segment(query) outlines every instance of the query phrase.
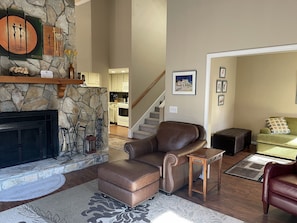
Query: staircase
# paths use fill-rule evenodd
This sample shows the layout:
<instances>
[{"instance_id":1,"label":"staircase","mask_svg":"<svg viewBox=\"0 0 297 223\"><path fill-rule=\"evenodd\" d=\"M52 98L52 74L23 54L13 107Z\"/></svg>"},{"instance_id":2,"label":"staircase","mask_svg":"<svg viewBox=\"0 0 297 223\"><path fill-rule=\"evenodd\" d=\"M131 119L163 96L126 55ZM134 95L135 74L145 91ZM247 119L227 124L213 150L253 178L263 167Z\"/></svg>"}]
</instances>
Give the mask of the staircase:
<instances>
[{"instance_id":1,"label":"staircase","mask_svg":"<svg viewBox=\"0 0 297 223\"><path fill-rule=\"evenodd\" d=\"M148 118L145 118L144 123L139 125L139 130L135 131L133 134L133 138L136 139L142 139L150 136L156 133L157 129L159 125L160 119L159 121L160 115L160 111L159 107L155 107L155 109L152 113L151 111L150 114Z\"/></svg>"}]
</instances>

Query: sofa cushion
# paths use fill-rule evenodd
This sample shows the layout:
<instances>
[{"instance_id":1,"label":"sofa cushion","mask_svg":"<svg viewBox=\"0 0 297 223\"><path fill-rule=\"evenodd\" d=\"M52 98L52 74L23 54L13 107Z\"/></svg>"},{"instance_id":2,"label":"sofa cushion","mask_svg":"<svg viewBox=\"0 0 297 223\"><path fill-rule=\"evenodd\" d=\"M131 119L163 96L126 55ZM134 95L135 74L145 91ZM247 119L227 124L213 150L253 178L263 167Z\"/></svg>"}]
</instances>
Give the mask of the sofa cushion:
<instances>
[{"instance_id":1,"label":"sofa cushion","mask_svg":"<svg viewBox=\"0 0 297 223\"><path fill-rule=\"evenodd\" d=\"M257 137L257 142L259 143L263 143L275 145L285 146L290 147L297 148L297 136L293 135L275 134L258 134Z\"/></svg>"},{"instance_id":2,"label":"sofa cushion","mask_svg":"<svg viewBox=\"0 0 297 223\"><path fill-rule=\"evenodd\" d=\"M290 130L290 134L295 135L297 136L297 118L291 117L285 117L286 120L289 128Z\"/></svg>"},{"instance_id":3,"label":"sofa cushion","mask_svg":"<svg viewBox=\"0 0 297 223\"><path fill-rule=\"evenodd\" d=\"M283 117L272 117L267 119L266 118L266 123L268 128L270 129L272 135L273 134L288 134L290 133L290 129L289 129L285 118Z\"/></svg>"},{"instance_id":4,"label":"sofa cushion","mask_svg":"<svg viewBox=\"0 0 297 223\"><path fill-rule=\"evenodd\" d=\"M156 135L158 143L158 150L164 152L173 151L178 150L191 143L198 139L199 135L199 131L197 127L195 125L183 123L169 122L162 122L159 127Z\"/></svg>"}]
</instances>

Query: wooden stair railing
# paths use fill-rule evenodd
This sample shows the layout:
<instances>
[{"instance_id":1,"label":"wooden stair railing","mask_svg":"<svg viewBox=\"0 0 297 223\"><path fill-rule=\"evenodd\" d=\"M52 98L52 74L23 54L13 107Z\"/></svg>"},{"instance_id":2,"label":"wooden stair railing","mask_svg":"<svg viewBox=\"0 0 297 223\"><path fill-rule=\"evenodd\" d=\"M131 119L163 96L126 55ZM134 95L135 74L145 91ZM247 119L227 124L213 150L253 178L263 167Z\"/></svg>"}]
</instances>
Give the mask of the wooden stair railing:
<instances>
[{"instance_id":1,"label":"wooden stair railing","mask_svg":"<svg viewBox=\"0 0 297 223\"><path fill-rule=\"evenodd\" d=\"M159 81L164 75L165 77L165 72L166 72L165 70L150 84L144 91L132 104L132 109L145 97L148 93Z\"/></svg>"}]
</instances>

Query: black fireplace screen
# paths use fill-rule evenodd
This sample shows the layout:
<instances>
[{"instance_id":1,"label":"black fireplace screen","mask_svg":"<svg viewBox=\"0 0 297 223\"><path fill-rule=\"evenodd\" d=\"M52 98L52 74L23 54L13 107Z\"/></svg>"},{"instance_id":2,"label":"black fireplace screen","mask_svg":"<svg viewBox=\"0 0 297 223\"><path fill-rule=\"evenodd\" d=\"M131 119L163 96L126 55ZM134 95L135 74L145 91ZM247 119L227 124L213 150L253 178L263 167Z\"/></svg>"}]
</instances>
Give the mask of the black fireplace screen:
<instances>
[{"instance_id":1,"label":"black fireplace screen","mask_svg":"<svg viewBox=\"0 0 297 223\"><path fill-rule=\"evenodd\" d=\"M47 110L43 111L10 112L4 112L0 113L0 168L21 164L44 159L57 157L59 152L58 143L58 114L57 110Z\"/></svg>"}]
</instances>

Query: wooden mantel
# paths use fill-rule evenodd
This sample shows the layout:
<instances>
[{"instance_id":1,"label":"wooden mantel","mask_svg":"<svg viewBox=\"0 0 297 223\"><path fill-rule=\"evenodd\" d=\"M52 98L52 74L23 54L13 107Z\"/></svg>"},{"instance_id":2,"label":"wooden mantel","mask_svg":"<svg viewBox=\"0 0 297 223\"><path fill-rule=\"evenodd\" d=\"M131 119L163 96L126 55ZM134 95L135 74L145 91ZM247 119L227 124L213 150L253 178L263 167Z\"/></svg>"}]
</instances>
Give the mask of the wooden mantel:
<instances>
[{"instance_id":1,"label":"wooden mantel","mask_svg":"<svg viewBox=\"0 0 297 223\"><path fill-rule=\"evenodd\" d=\"M66 85L71 84L76 84L74 85L83 84L83 81L81 80L76 79L72 79L52 78L47 78L33 77L13 76L0 76L0 83L13 83L40 84L57 84L58 88L58 97L60 97L60 98L64 96L64 92L66 88Z\"/></svg>"}]
</instances>

